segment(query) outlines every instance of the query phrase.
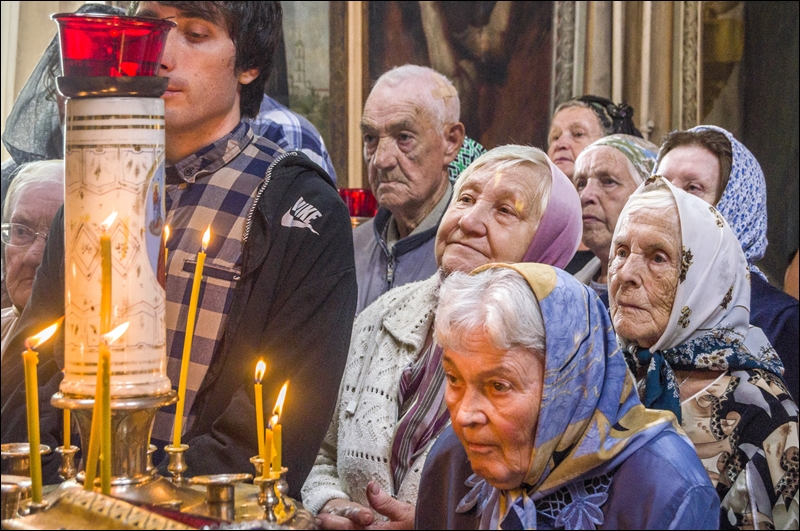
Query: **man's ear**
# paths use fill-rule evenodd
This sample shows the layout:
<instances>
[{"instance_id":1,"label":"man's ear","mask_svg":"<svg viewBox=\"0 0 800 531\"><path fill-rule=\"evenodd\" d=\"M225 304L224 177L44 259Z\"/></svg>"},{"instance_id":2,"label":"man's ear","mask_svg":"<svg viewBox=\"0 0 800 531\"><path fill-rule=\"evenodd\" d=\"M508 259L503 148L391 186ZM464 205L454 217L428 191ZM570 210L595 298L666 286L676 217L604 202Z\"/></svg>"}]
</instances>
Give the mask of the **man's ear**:
<instances>
[{"instance_id":1,"label":"man's ear","mask_svg":"<svg viewBox=\"0 0 800 531\"><path fill-rule=\"evenodd\" d=\"M257 78L259 74L259 69L255 68L245 70L240 73L237 78L239 83L245 85L249 84Z\"/></svg>"},{"instance_id":2,"label":"man's ear","mask_svg":"<svg viewBox=\"0 0 800 531\"><path fill-rule=\"evenodd\" d=\"M444 166L448 166L456 157L462 145L465 135L465 130L464 125L460 122L445 125L444 130L445 149Z\"/></svg>"}]
</instances>

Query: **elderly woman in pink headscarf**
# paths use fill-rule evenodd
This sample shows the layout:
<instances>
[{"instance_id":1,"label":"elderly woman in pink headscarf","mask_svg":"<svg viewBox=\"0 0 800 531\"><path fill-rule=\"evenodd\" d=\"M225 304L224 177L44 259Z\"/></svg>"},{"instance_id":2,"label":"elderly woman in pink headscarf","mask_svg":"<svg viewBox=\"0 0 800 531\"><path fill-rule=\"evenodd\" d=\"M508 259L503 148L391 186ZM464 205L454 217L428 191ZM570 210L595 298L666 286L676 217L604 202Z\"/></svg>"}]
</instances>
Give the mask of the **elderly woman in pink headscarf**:
<instances>
[{"instance_id":1,"label":"elderly woman in pink headscarf","mask_svg":"<svg viewBox=\"0 0 800 531\"><path fill-rule=\"evenodd\" d=\"M538 148L510 145L492 149L472 163L461 175L455 185L452 202L443 217L436 238L435 252L439 271L430 279L397 288L381 297L359 315L354 325L351 346L336 408L327 436L302 491L304 505L318 515L318 524L324 528L344 528L377 524L383 519L412 528L421 471L430 448L450 420L444 399L444 374L442 368L442 348L437 344L434 331L434 317L441 281L453 272L469 272L475 268L492 262L539 262L564 268L577 250L581 233L581 209L578 195L568 178Z\"/></svg>"}]
</instances>

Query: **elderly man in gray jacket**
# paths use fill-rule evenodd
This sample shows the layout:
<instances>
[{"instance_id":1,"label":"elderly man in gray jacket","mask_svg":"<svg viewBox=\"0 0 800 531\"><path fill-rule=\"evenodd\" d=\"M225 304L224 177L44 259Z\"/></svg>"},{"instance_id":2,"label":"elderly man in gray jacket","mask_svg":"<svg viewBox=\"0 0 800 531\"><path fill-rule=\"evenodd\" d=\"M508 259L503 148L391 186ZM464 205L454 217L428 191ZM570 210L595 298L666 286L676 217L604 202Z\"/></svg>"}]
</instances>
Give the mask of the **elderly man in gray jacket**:
<instances>
[{"instance_id":1,"label":"elderly man in gray jacket","mask_svg":"<svg viewBox=\"0 0 800 531\"><path fill-rule=\"evenodd\" d=\"M429 278L437 269L434 252L434 241L440 220L448 205L452 194L452 187L448 178L448 165L457 157L465 135L464 125L459 121L460 105L457 91L448 79L430 68L413 65L405 65L386 72L378 79L365 104L361 124L369 183L380 207L376 217L353 230L358 286L357 314L387 291L407 283Z\"/></svg>"}]
</instances>

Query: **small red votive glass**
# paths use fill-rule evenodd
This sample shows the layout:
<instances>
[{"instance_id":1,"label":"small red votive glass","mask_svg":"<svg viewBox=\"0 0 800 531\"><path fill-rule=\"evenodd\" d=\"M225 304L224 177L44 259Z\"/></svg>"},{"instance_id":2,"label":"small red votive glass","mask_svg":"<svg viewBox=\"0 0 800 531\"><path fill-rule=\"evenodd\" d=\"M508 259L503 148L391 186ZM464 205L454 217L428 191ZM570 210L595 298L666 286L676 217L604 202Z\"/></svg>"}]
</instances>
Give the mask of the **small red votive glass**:
<instances>
[{"instance_id":1,"label":"small red votive glass","mask_svg":"<svg viewBox=\"0 0 800 531\"><path fill-rule=\"evenodd\" d=\"M58 23L62 58L63 75L69 77L116 77L157 76L167 34L176 25L173 21L150 18L95 14L83 14L62 13L50 16Z\"/></svg>"},{"instance_id":2,"label":"small red votive glass","mask_svg":"<svg viewBox=\"0 0 800 531\"><path fill-rule=\"evenodd\" d=\"M370 189L345 188L339 189L339 194L347 205L351 218L351 222L354 228L368 219L376 215L378 208L378 203Z\"/></svg>"}]
</instances>

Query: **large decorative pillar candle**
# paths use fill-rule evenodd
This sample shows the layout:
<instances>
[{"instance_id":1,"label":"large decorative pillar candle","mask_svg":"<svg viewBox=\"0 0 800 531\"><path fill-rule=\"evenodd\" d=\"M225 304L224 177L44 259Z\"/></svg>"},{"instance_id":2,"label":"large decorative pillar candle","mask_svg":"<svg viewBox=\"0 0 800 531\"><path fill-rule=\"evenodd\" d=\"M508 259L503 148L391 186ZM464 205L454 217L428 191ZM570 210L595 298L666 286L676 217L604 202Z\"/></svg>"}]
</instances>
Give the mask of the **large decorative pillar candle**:
<instances>
[{"instance_id":1,"label":"large decorative pillar candle","mask_svg":"<svg viewBox=\"0 0 800 531\"><path fill-rule=\"evenodd\" d=\"M66 396L95 397L100 335L124 321L130 322L130 329L114 348L110 379L110 392L113 397L149 396L167 393L171 387L166 371L165 292L157 277L165 220L164 193L164 101L154 97L93 97L69 99L66 106L65 147L66 172L65 209L65 252L66 282L65 375L60 389ZM101 241L110 247L111 323L102 323L101 309L108 305L102 303L104 262ZM104 223L114 211L118 215L109 224Z\"/></svg>"}]
</instances>

